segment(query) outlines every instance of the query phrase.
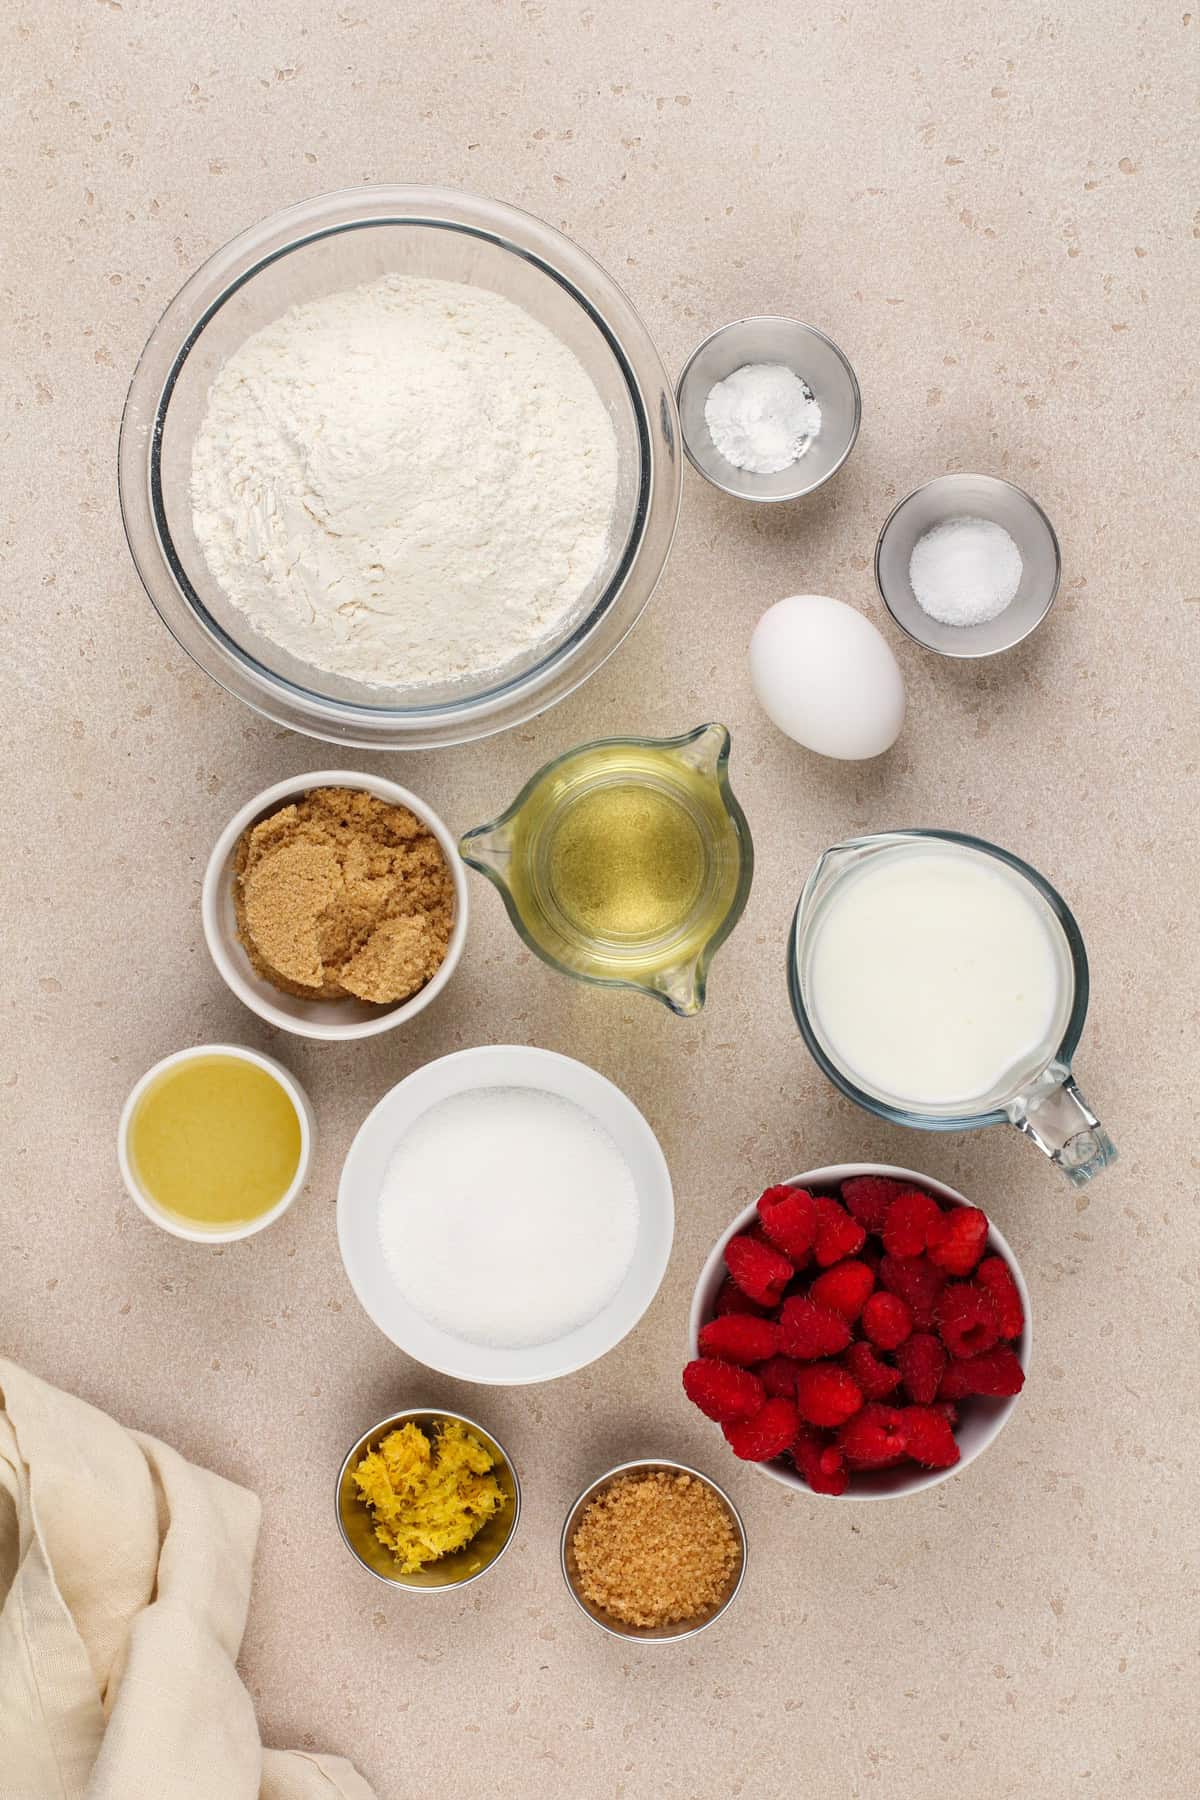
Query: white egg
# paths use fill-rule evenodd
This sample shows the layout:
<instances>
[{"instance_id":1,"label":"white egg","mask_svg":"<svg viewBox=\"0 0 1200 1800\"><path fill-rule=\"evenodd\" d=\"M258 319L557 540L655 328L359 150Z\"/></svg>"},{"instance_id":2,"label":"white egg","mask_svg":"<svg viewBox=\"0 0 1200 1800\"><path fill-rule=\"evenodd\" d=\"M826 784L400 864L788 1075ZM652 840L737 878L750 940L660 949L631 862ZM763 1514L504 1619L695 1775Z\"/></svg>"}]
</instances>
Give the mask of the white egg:
<instances>
[{"instance_id":1,"label":"white egg","mask_svg":"<svg viewBox=\"0 0 1200 1800\"><path fill-rule=\"evenodd\" d=\"M821 595L794 595L775 604L761 618L750 641L750 671L755 694L770 719L785 734L812 751L831 758L858 760L874 757L892 747L904 722L905 702L902 674L893 652L873 622L846 604Z\"/></svg>"}]
</instances>

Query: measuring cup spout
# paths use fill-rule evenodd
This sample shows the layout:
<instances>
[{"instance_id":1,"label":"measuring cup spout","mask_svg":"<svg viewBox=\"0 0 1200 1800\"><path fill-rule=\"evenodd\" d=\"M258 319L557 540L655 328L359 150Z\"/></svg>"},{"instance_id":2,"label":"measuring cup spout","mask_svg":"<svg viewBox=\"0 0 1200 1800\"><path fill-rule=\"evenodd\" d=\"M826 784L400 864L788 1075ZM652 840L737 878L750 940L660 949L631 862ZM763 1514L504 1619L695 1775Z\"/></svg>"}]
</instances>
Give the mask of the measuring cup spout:
<instances>
[{"instance_id":1,"label":"measuring cup spout","mask_svg":"<svg viewBox=\"0 0 1200 1800\"><path fill-rule=\"evenodd\" d=\"M492 881L506 896L509 892L509 873L512 860L513 838L511 823L507 817L470 829L459 840L459 852L465 862Z\"/></svg>"},{"instance_id":2,"label":"measuring cup spout","mask_svg":"<svg viewBox=\"0 0 1200 1800\"><path fill-rule=\"evenodd\" d=\"M864 852L857 841L828 848L820 857L805 883L797 906L792 935L793 944L799 944L802 934L810 922L814 912L828 890L848 866L861 859Z\"/></svg>"},{"instance_id":3,"label":"measuring cup spout","mask_svg":"<svg viewBox=\"0 0 1200 1800\"><path fill-rule=\"evenodd\" d=\"M720 723L710 722L674 741L666 751L685 767L690 768L710 780L720 782L724 776L730 749L730 735L726 727Z\"/></svg>"},{"instance_id":4,"label":"measuring cup spout","mask_svg":"<svg viewBox=\"0 0 1200 1800\"><path fill-rule=\"evenodd\" d=\"M1067 1065L1055 1061L1029 1087L1011 1101L1006 1108L1010 1121L1037 1145L1077 1188L1084 1185L1117 1160L1117 1150L1080 1092Z\"/></svg>"},{"instance_id":5,"label":"measuring cup spout","mask_svg":"<svg viewBox=\"0 0 1200 1800\"><path fill-rule=\"evenodd\" d=\"M698 1014L704 1006L705 987L702 956L697 956L674 968L660 971L646 987L645 991L662 1000L677 1016L688 1017Z\"/></svg>"}]
</instances>

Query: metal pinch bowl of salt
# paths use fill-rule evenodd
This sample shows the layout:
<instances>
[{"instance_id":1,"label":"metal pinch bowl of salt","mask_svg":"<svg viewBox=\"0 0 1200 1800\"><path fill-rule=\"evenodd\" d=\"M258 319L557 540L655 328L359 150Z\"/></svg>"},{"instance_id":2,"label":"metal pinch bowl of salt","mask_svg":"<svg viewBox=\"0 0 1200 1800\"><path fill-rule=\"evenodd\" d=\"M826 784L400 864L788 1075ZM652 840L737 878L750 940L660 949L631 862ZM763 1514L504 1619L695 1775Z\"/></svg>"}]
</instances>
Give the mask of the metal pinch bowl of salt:
<instances>
[{"instance_id":1,"label":"metal pinch bowl of salt","mask_svg":"<svg viewBox=\"0 0 1200 1800\"><path fill-rule=\"evenodd\" d=\"M1057 594L1061 572L1060 546L1048 517L1032 497L1006 479L980 474L954 473L932 479L908 494L891 512L880 531L875 552L875 580L881 598L898 627L909 639L942 656L966 660L984 658L1011 649L1029 637L1048 615ZM913 549L930 530L955 519L979 519L1001 526L1017 546L1022 564L1019 584L1010 602L995 616L973 625L947 624L931 616L918 602L909 574Z\"/></svg>"},{"instance_id":2,"label":"metal pinch bowl of salt","mask_svg":"<svg viewBox=\"0 0 1200 1800\"><path fill-rule=\"evenodd\" d=\"M815 326L784 316L755 316L733 321L713 332L692 353L678 377L677 398L683 447L692 466L713 486L736 498L758 502L779 502L800 499L816 491L842 467L856 443L861 417L861 393L853 368L839 346ZM716 449L706 417L706 404L712 388L746 365L782 365L802 380L820 408L820 426L793 462L780 472L762 473L738 467Z\"/></svg>"}]
</instances>

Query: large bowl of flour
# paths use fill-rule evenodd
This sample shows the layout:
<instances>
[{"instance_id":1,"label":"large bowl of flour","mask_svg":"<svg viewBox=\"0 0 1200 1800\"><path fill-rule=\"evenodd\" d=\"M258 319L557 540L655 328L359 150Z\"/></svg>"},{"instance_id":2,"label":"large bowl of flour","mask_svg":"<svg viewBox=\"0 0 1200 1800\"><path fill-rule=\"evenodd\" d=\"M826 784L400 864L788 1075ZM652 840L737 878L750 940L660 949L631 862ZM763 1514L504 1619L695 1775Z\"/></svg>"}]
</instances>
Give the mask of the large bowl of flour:
<instances>
[{"instance_id":1,"label":"large bowl of flour","mask_svg":"<svg viewBox=\"0 0 1200 1800\"><path fill-rule=\"evenodd\" d=\"M238 236L197 271L164 312L138 364L122 420L118 470L124 522L137 571L164 623L203 669L263 715L319 738L366 747L425 748L475 739L528 719L571 692L615 650L647 604L671 549L682 479L674 398L655 348L629 300L592 259L550 226L505 205L460 193L418 187L369 187L304 201Z\"/></svg>"}]
</instances>

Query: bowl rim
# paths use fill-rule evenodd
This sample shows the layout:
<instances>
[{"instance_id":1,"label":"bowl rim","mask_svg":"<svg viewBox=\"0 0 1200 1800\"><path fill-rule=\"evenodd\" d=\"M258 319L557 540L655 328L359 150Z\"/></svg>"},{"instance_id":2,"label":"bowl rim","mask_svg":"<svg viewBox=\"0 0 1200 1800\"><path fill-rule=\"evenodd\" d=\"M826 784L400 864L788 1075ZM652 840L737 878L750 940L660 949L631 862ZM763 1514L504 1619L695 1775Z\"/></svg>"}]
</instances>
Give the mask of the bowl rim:
<instances>
[{"instance_id":1,"label":"bowl rim","mask_svg":"<svg viewBox=\"0 0 1200 1800\"><path fill-rule=\"evenodd\" d=\"M745 1579L749 1558L748 1539L742 1514L724 1487L712 1477L690 1464L668 1457L642 1457L617 1464L586 1485L567 1509L560 1535L560 1567L567 1589L579 1610L598 1627L622 1642L635 1642L647 1645L674 1644L693 1638L723 1617L740 1592ZM619 1476L640 1471L652 1472L666 1470L688 1474L716 1494L726 1507L737 1533L741 1549L739 1570L727 1596L713 1612L694 1625L680 1620L681 1630L658 1635L645 1635L637 1628L627 1628L598 1616L585 1605L571 1577L568 1562L568 1547L572 1532L584 1507Z\"/></svg>"},{"instance_id":2,"label":"bowl rim","mask_svg":"<svg viewBox=\"0 0 1200 1800\"><path fill-rule=\"evenodd\" d=\"M1036 499L1017 484L1005 477L969 470L947 472L927 479L901 498L891 509L878 532L873 559L873 570L876 589L892 621L905 637L925 650L953 661L980 661L1006 653L1022 644L1043 624L1053 607L1060 589L1062 570L1061 546L1052 521ZM894 609L881 577L881 556L886 537L902 510L922 492L965 478L1008 490L1029 506L1046 528L1054 554L1054 577L1042 609L1018 636L992 648L962 646L958 649L935 644L912 629ZM978 627L962 627L964 637L969 637Z\"/></svg>"},{"instance_id":3,"label":"bowl rim","mask_svg":"<svg viewBox=\"0 0 1200 1800\"><path fill-rule=\"evenodd\" d=\"M666 567L678 522L683 487L674 396L657 349L637 309L615 279L573 239L530 212L470 190L423 184L367 183L308 196L244 227L195 267L156 319L135 366L122 411L117 462L119 503L129 551L142 586L163 623L188 655L222 687L262 715L310 736L366 748L421 749L467 742L527 721L568 696L607 661L639 620ZM194 344L225 301L264 268L306 244L348 230L407 225L461 232L496 245L544 274L572 297L603 339L620 372L634 418L640 464L631 532L602 592L565 640L537 664L477 696L400 709L320 695L271 670L231 640L191 589L170 537L157 478L157 448L174 384ZM611 641L596 642L607 620L613 623ZM633 584L632 612L621 611Z\"/></svg>"},{"instance_id":4,"label":"bowl rim","mask_svg":"<svg viewBox=\"0 0 1200 1800\"><path fill-rule=\"evenodd\" d=\"M680 439L689 463L706 482L732 498L767 505L793 502L815 493L840 471L855 447L861 426L862 408L861 388L853 366L839 344L819 327L792 315L750 314L731 320L713 330L696 345L681 368L674 390L676 408L680 415ZM721 480L702 465L693 452L686 432L683 427L681 402L685 385L698 358L708 346L727 334L748 325L781 324L795 326L821 340L830 348L848 376L854 401L850 435L842 453L826 472L816 479L793 490L772 494L756 494Z\"/></svg>"},{"instance_id":5,"label":"bowl rim","mask_svg":"<svg viewBox=\"0 0 1200 1800\"><path fill-rule=\"evenodd\" d=\"M454 1409L428 1406L407 1408L385 1416L358 1438L342 1459L334 1487L334 1508L340 1536L358 1566L389 1589L412 1594L457 1593L488 1574L503 1558L516 1535L522 1508L522 1487L517 1467L505 1445L488 1427ZM505 1539L496 1553L483 1567L457 1581L431 1586L412 1585L398 1575L394 1577L382 1574L362 1559L347 1533L339 1501L343 1482L351 1464L373 1439L406 1423L425 1419L457 1421L489 1440L500 1453L512 1480L514 1496L512 1518Z\"/></svg>"},{"instance_id":6,"label":"bowl rim","mask_svg":"<svg viewBox=\"0 0 1200 1800\"><path fill-rule=\"evenodd\" d=\"M316 1041L341 1042L374 1037L408 1022L440 995L459 965L465 945L469 912L469 899L465 868L453 835L438 814L414 792L384 777L367 772L341 769L316 771L276 782L247 801L232 817L216 840L207 863L201 889L201 915L204 938L214 965L231 992L260 1019L292 1035ZM434 834L444 855L455 889L455 916L446 955L430 981L409 999L392 1003L370 1018L351 1021L297 1018L282 1005L259 994L246 977L228 945L222 923L224 888L236 846L247 827L283 804L318 788L339 786L365 792L409 810ZM323 1002L334 1013L344 1002Z\"/></svg>"},{"instance_id":7,"label":"bowl rim","mask_svg":"<svg viewBox=\"0 0 1200 1800\"><path fill-rule=\"evenodd\" d=\"M146 1217L168 1233L185 1241L213 1245L231 1244L253 1236L273 1223L289 1209L308 1180L316 1138L315 1113L304 1089L294 1076L274 1058L250 1047L228 1043L208 1043L180 1049L156 1061L135 1083L122 1107L117 1130L117 1159L125 1190ZM209 1230L177 1220L154 1202L136 1179L129 1151L129 1132L138 1104L154 1080L169 1069L205 1056L226 1056L255 1065L273 1077L289 1097L299 1121L301 1144L295 1175L282 1197L267 1212L240 1226Z\"/></svg>"},{"instance_id":8,"label":"bowl rim","mask_svg":"<svg viewBox=\"0 0 1200 1800\"><path fill-rule=\"evenodd\" d=\"M637 1105L616 1083L584 1061L536 1045L486 1044L451 1052L413 1069L380 1097L361 1122L344 1158L337 1193L337 1230L339 1251L346 1276L363 1311L385 1338L423 1367L448 1378L484 1387L520 1388L559 1379L591 1365L610 1353L636 1329L660 1291L669 1263L674 1237L674 1195L669 1166L655 1131ZM469 1359L428 1361L381 1323L360 1289L355 1264L359 1260L348 1252L353 1160L367 1129L403 1088L430 1079L430 1072L449 1064L468 1065L497 1057L518 1059L547 1069L563 1064L580 1070L631 1117L650 1154L664 1237L661 1253L650 1266L640 1304L625 1328L598 1350L583 1356L554 1357L550 1354L568 1338L528 1347L545 1358L545 1364L527 1373L490 1374L470 1364L471 1356L482 1362L489 1354L488 1347L445 1335ZM451 1092L472 1091L473 1086L504 1085L503 1081L485 1080ZM543 1091L562 1092L551 1085ZM583 1100L574 1103L588 1111Z\"/></svg>"},{"instance_id":9,"label":"bowl rim","mask_svg":"<svg viewBox=\"0 0 1200 1800\"><path fill-rule=\"evenodd\" d=\"M816 1494L798 1474L779 1465L756 1463L751 1466L759 1473L812 1500L873 1502L903 1499L943 1483L961 1472L988 1450L1008 1422L1022 1394L1002 1397L983 1439L948 1470L914 1470L902 1487L886 1490L848 1488L843 1495ZM789 1177L782 1185L820 1189L831 1187L858 1176L873 1175L911 1182L955 1206L973 1206L972 1202L946 1182L911 1168L881 1163L859 1162L829 1165ZM724 1274L724 1248L731 1238L747 1228L758 1216L756 1200L740 1210L709 1251L693 1291L688 1323L689 1357L699 1356L699 1329L711 1315L711 1306ZM988 1213L990 1239L1011 1270L1023 1305L1025 1324L1016 1352L1026 1375L1032 1358L1033 1332L1031 1303L1026 1278L1007 1238Z\"/></svg>"}]
</instances>

